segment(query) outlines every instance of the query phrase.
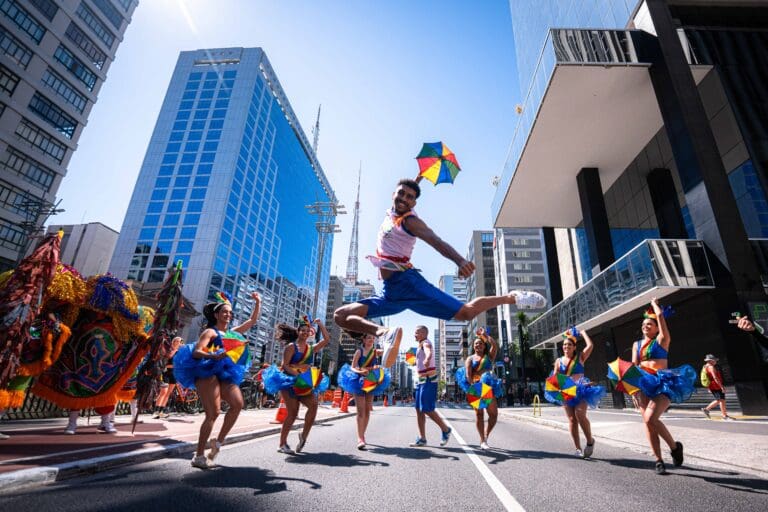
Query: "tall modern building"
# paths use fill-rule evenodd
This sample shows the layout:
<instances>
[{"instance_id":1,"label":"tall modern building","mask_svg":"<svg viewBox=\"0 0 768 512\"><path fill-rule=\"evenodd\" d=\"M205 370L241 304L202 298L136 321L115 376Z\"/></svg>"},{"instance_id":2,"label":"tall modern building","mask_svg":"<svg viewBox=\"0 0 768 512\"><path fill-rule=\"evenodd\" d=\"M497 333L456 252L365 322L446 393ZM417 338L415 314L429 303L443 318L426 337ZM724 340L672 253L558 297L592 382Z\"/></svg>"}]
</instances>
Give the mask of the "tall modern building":
<instances>
[{"instance_id":1,"label":"tall modern building","mask_svg":"<svg viewBox=\"0 0 768 512\"><path fill-rule=\"evenodd\" d=\"M0 7L0 271L10 268L27 249L31 235L39 234L46 219L56 204L56 194L97 97L138 1L134 0L2 0Z\"/></svg>"},{"instance_id":2,"label":"tall modern building","mask_svg":"<svg viewBox=\"0 0 768 512\"><path fill-rule=\"evenodd\" d=\"M331 340L325 351L329 356L329 361L333 361L333 366L334 372L328 372L333 373L338 370L340 357L342 332L340 327L334 321L334 314L335 310L344 304L344 282L340 277L332 275L329 280L329 284L326 307L325 321Z\"/></svg>"},{"instance_id":3,"label":"tall modern building","mask_svg":"<svg viewBox=\"0 0 768 512\"><path fill-rule=\"evenodd\" d=\"M101 223L95 222L86 224L68 225L48 225L47 233L63 232L60 256L60 262L73 266L84 276L89 276L106 273L113 254L119 233Z\"/></svg>"},{"instance_id":4,"label":"tall modern building","mask_svg":"<svg viewBox=\"0 0 768 512\"><path fill-rule=\"evenodd\" d=\"M442 320L438 321L439 339L434 344L438 347L440 366L439 372L445 381L447 392L455 394L457 392L454 374L456 369L463 364L467 348L462 346L468 323L464 321ZM438 284L439 289L463 302L467 301L467 280L453 275L441 275Z\"/></svg>"},{"instance_id":5,"label":"tall modern building","mask_svg":"<svg viewBox=\"0 0 768 512\"><path fill-rule=\"evenodd\" d=\"M551 283L560 282L564 297L530 326L531 343L540 348L556 347L562 331L575 324L590 331L596 346L586 372L592 380L604 380L605 363L618 356L630 360L632 343L639 338L642 313L653 296L677 311L668 321L674 338L669 363L700 365L704 353L718 354L728 384L733 383L744 413L768 412L768 358L751 337L728 323L733 311L746 312L760 323L768 320L766 236L768 225L768 144L766 138L768 117L765 38L768 21L768 1L710 0L510 0L518 68L524 100L493 204L495 227L544 227L557 251L556 264L547 266Z\"/></svg>"},{"instance_id":6,"label":"tall modern building","mask_svg":"<svg viewBox=\"0 0 768 512\"><path fill-rule=\"evenodd\" d=\"M203 305L218 291L228 292L234 299L235 323L245 319L252 307L250 293L257 290L262 296L262 313L258 326L248 336L257 355L266 344L266 359L276 361L281 351L274 349L274 325L280 321L295 325L297 318L312 311L317 271L320 267L318 311L325 312L333 234L320 234L315 228L316 220L305 206L317 202L335 203L335 195L265 53L260 48L225 48L181 52L143 162L110 267L118 277L143 282L163 281L166 269L180 259L185 270L184 293L194 304ZM319 247L324 247L322 266L318 266ZM198 325L187 334L196 337ZM318 237L328 236L324 244Z\"/></svg>"}]
</instances>

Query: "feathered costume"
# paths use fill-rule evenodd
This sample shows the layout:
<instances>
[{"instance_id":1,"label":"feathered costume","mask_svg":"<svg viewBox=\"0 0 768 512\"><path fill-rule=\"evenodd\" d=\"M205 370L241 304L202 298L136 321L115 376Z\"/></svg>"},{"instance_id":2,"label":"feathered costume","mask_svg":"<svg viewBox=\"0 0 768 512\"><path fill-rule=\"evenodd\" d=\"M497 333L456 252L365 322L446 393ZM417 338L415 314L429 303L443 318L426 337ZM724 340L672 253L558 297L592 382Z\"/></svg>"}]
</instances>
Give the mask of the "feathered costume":
<instances>
[{"instance_id":1,"label":"feathered costume","mask_svg":"<svg viewBox=\"0 0 768 512\"><path fill-rule=\"evenodd\" d=\"M271 394L275 394L286 389L292 397L305 396L310 393L318 394L327 390L330 384L330 380L327 375L321 377L316 385L314 383L309 391L301 390L298 394L295 388L297 383L297 376L285 373L274 364L264 370L262 374L262 380L266 391ZM311 371L310 362L314 353L314 345L307 344L307 349L305 353L300 352L297 343L293 342L294 348L294 352L289 364L295 368L302 368L301 375L306 371Z\"/></svg>"},{"instance_id":2,"label":"feathered costume","mask_svg":"<svg viewBox=\"0 0 768 512\"><path fill-rule=\"evenodd\" d=\"M338 385L345 391L354 395L360 395L371 393L375 396L382 394L387 390L391 381L391 374L389 370L384 368L380 368L382 380L372 389L367 390L378 378L376 371L370 372L365 375L356 373L349 364L344 364L340 370L338 376ZM360 357L358 361L359 369L369 369L376 365L380 367L381 363L380 358L376 356L376 349L372 347L367 355L363 355L361 347L360 352Z\"/></svg>"}]
</instances>

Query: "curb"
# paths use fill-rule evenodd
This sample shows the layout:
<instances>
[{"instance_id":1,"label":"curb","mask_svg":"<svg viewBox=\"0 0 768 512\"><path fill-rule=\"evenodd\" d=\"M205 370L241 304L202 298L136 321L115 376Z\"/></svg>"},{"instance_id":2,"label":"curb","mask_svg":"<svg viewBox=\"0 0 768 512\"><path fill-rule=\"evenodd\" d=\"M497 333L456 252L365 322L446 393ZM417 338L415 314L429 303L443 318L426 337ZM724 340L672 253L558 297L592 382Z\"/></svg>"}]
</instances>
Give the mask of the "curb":
<instances>
[{"instance_id":1,"label":"curb","mask_svg":"<svg viewBox=\"0 0 768 512\"><path fill-rule=\"evenodd\" d=\"M196 442L180 442L166 446L139 449L123 453L86 459L54 465L31 468L0 474L0 495L21 490L28 490L33 487L41 486L84 475L93 474L116 467L141 463L172 456L182 455L194 452L197 446ZM246 441L279 433L281 429L280 425L231 435L227 437L227 445ZM321 424L356 415L354 413L343 413L315 420L314 424ZM294 429L303 425L303 421L294 423Z\"/></svg>"},{"instance_id":2,"label":"curb","mask_svg":"<svg viewBox=\"0 0 768 512\"><path fill-rule=\"evenodd\" d=\"M709 462L736 469L742 471L748 471L763 477L768 476L768 472L763 469L750 466L741 465L726 461L699 456L694 454L686 453L686 458ZM565 431L569 430L566 424L542 418L528 417L516 414L504 414L505 417L516 421L534 424ZM647 445L632 443L625 440L598 434L593 432L594 437L612 442L621 447L653 456Z\"/></svg>"}]
</instances>

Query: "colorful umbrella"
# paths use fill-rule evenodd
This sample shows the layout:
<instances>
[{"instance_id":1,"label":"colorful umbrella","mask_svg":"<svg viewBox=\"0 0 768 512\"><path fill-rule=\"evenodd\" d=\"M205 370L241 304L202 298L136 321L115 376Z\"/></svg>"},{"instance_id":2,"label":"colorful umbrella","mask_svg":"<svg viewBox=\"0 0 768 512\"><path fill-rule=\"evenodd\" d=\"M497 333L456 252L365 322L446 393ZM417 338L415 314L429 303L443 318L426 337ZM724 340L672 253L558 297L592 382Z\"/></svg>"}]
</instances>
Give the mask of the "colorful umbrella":
<instances>
[{"instance_id":1,"label":"colorful umbrella","mask_svg":"<svg viewBox=\"0 0 768 512\"><path fill-rule=\"evenodd\" d=\"M492 387L482 382L477 382L468 387L466 394L468 403L475 409L484 409L490 404L494 397Z\"/></svg>"},{"instance_id":2,"label":"colorful umbrella","mask_svg":"<svg viewBox=\"0 0 768 512\"><path fill-rule=\"evenodd\" d=\"M575 397L576 395L576 383L567 375L559 373L555 373L545 380L545 391L554 399L560 402L565 402Z\"/></svg>"},{"instance_id":3,"label":"colorful umbrella","mask_svg":"<svg viewBox=\"0 0 768 512\"><path fill-rule=\"evenodd\" d=\"M425 143L416 158L420 169L419 177L425 178L436 185L440 183L453 183L456 176L460 172L460 167L453 152L449 149L441 142Z\"/></svg>"},{"instance_id":4,"label":"colorful umbrella","mask_svg":"<svg viewBox=\"0 0 768 512\"><path fill-rule=\"evenodd\" d=\"M383 381L384 377L384 370L381 368L377 368L369 371L367 375L365 376L362 387L363 392L367 393L373 390Z\"/></svg>"},{"instance_id":5,"label":"colorful umbrella","mask_svg":"<svg viewBox=\"0 0 768 512\"><path fill-rule=\"evenodd\" d=\"M416 363L416 354L417 350L414 346L405 352L405 360L407 364L411 365L415 365Z\"/></svg>"},{"instance_id":6,"label":"colorful umbrella","mask_svg":"<svg viewBox=\"0 0 768 512\"><path fill-rule=\"evenodd\" d=\"M310 367L310 368L296 377L296 381L294 384L293 389L296 396L307 396L319 385L322 378L322 374L319 368L315 367Z\"/></svg>"},{"instance_id":7,"label":"colorful umbrella","mask_svg":"<svg viewBox=\"0 0 768 512\"><path fill-rule=\"evenodd\" d=\"M617 390L632 395L639 391L639 383L645 372L630 362L618 358L608 364L608 372L607 376L614 384Z\"/></svg>"}]
</instances>

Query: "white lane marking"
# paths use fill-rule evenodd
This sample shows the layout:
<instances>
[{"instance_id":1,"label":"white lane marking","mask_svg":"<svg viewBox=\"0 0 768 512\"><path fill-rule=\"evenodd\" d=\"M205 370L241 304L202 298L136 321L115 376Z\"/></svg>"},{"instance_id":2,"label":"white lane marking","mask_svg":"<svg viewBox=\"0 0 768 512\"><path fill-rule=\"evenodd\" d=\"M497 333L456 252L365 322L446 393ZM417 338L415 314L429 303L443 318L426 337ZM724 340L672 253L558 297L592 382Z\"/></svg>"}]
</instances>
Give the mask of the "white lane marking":
<instances>
[{"instance_id":1,"label":"white lane marking","mask_svg":"<svg viewBox=\"0 0 768 512\"><path fill-rule=\"evenodd\" d=\"M451 435L456 439L467 456L471 460L506 510L512 512L525 512L525 510L519 502L513 497L502 483L476 454L473 448L470 448L455 428L450 423L442 412L437 411L439 415L452 431Z\"/></svg>"}]
</instances>

